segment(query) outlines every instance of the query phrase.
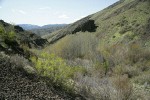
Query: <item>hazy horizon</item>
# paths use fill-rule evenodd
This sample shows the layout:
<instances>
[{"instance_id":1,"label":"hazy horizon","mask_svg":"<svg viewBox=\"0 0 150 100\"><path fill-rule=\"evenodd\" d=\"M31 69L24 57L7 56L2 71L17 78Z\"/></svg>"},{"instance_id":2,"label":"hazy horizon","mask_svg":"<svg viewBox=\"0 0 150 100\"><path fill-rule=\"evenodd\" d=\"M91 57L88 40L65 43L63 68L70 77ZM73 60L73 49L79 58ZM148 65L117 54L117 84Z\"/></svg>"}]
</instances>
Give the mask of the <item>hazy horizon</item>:
<instances>
[{"instance_id":1,"label":"hazy horizon","mask_svg":"<svg viewBox=\"0 0 150 100\"><path fill-rule=\"evenodd\" d=\"M0 19L1 19L9 23L20 24L30 24L37 25L41 26L49 24L67 24L72 23L84 17L97 12L118 1L118 0L95 0L94 1L90 0L85 0L87 1L81 0L72 1L70 0L60 0L62 1L54 0L56 1L52 0L19 0L21 1L13 0L0 0Z\"/></svg>"}]
</instances>

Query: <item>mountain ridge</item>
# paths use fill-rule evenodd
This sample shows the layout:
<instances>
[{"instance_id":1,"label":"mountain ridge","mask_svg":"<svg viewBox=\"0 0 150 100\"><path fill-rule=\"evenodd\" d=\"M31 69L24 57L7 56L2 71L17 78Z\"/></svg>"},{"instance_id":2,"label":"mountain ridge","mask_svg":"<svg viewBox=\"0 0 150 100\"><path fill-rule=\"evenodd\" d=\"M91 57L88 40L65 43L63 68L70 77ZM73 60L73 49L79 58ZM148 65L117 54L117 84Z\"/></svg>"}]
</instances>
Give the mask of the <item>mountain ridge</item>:
<instances>
[{"instance_id":1,"label":"mountain ridge","mask_svg":"<svg viewBox=\"0 0 150 100\"><path fill-rule=\"evenodd\" d=\"M48 24L40 26L39 25L27 24L18 24L16 25L20 26L25 30L30 30L39 29L43 29L57 26L66 26L68 24Z\"/></svg>"},{"instance_id":2,"label":"mountain ridge","mask_svg":"<svg viewBox=\"0 0 150 100\"><path fill-rule=\"evenodd\" d=\"M52 33L52 32L63 28L67 26L67 24L51 24L40 26L29 24L19 24L19 26L23 27L23 29L34 33L40 36L41 36Z\"/></svg>"}]
</instances>

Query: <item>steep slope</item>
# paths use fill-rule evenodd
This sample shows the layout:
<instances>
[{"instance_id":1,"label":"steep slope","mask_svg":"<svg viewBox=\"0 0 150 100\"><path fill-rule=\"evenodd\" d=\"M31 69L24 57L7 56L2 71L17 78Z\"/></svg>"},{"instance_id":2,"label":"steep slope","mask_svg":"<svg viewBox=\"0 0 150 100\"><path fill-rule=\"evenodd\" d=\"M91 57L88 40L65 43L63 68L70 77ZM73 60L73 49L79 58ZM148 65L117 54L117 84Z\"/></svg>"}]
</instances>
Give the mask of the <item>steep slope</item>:
<instances>
[{"instance_id":1,"label":"steep slope","mask_svg":"<svg viewBox=\"0 0 150 100\"><path fill-rule=\"evenodd\" d=\"M6 100L4 99L13 100L28 100L32 99L37 100L52 100L50 99L57 100L68 100L76 98L76 96L70 95L60 89L55 87L50 78L39 75L35 67L32 66L34 65L31 60L32 56L38 59L35 53L31 52L30 49L40 49L42 48L48 43L47 40L41 38L33 33L26 31L25 31L19 26L14 26L5 22L1 20L0 21L0 100Z\"/></svg>"},{"instance_id":2,"label":"steep slope","mask_svg":"<svg viewBox=\"0 0 150 100\"><path fill-rule=\"evenodd\" d=\"M54 48L53 52L54 51L59 50L59 49L54 49L56 48L60 48L60 53L62 48L64 44L68 45L66 44L72 43L73 38L74 38L80 34L85 34L85 36L80 38L86 39L88 35L87 33L89 33L95 36L95 40L99 40L98 41L96 49L100 54L101 55L103 55L105 59L110 60L110 65L114 65L120 63L126 62L126 60L133 60L133 62L138 62L142 61L139 59L148 60L150 59L149 49L150 47L150 30L149 32L150 26L149 24L150 20L150 1L148 0L121 0L101 11L94 14L88 16L70 25L69 25L65 28L52 33L44 38L48 39L48 40L51 44L55 44L50 48L52 49ZM136 53L140 54L136 56L135 55ZM91 44L91 46L96 43ZM76 47L71 47L74 48L78 48ZM132 53L132 57L130 56ZM80 40L79 38L78 43ZM91 40L88 41L91 42ZM67 47L64 48L67 49ZM64 54L64 52L61 53ZM75 35L70 35L73 34ZM67 41L66 43L64 42ZM74 45L76 44L75 42Z\"/></svg>"},{"instance_id":3,"label":"steep slope","mask_svg":"<svg viewBox=\"0 0 150 100\"><path fill-rule=\"evenodd\" d=\"M49 41L52 43L67 35L68 34L72 34L76 33L80 31L85 32L86 31L91 32L95 32L97 27L94 22L95 21L91 19L90 20L91 16L92 15L88 16L74 23L69 25L65 28L61 30L56 31L56 34L55 32L50 35L43 36L47 38L47 39L51 39Z\"/></svg>"},{"instance_id":4,"label":"steep slope","mask_svg":"<svg viewBox=\"0 0 150 100\"><path fill-rule=\"evenodd\" d=\"M133 39L137 39L136 38L140 39L145 36L148 38L150 36L147 36L149 31L148 29L149 25L150 8L149 5L150 5L149 0L121 0L116 3L101 11L82 19L70 25L66 28L53 33L45 38L46 38L52 43L65 36L68 34L72 34L76 33L80 31L82 32L87 31L92 32L98 36L101 41L103 41L108 45L110 42L112 46L112 43L116 44L115 43L123 41L130 38L123 38L125 37L129 37ZM92 28L94 30L89 30ZM148 42L147 40L149 39L146 39L147 43Z\"/></svg>"},{"instance_id":5,"label":"steep slope","mask_svg":"<svg viewBox=\"0 0 150 100\"><path fill-rule=\"evenodd\" d=\"M96 24L100 27L97 30L96 35L102 39L108 44L113 45L111 44L115 44L118 42L125 42L127 43L133 41L137 41L142 40L140 41L150 42L148 41L150 40L141 38L146 35L149 35L148 26L150 17L150 9L149 4L150 6L150 1L148 0L121 0L117 5L113 5L106 9L105 9L101 12L96 13L95 15L90 18L93 19L94 19Z\"/></svg>"},{"instance_id":6,"label":"steep slope","mask_svg":"<svg viewBox=\"0 0 150 100\"><path fill-rule=\"evenodd\" d=\"M0 100L7 100L5 99L12 100L28 100L32 99L41 100L69 100L73 98L71 97L70 97L61 91L59 90L60 91L54 89L52 84L48 84L43 80L49 80L45 78L38 76L35 69L29 65L30 62L24 58L18 55L11 56L0 53Z\"/></svg>"},{"instance_id":7,"label":"steep slope","mask_svg":"<svg viewBox=\"0 0 150 100\"><path fill-rule=\"evenodd\" d=\"M83 67L87 69L87 74L81 75L75 81L80 84L81 94L86 98L92 100L135 100L139 99L144 100L149 100L150 98L149 93L150 95L150 0L121 0L97 13L88 16L74 23L69 25L65 28L52 33L48 36L44 37L52 44L46 48L46 51L53 53L63 58L68 61L70 65ZM81 87L86 87L87 89L83 88ZM107 85L103 86L102 84ZM112 86L115 85L115 87ZM117 88L117 90L114 89Z\"/></svg>"}]
</instances>

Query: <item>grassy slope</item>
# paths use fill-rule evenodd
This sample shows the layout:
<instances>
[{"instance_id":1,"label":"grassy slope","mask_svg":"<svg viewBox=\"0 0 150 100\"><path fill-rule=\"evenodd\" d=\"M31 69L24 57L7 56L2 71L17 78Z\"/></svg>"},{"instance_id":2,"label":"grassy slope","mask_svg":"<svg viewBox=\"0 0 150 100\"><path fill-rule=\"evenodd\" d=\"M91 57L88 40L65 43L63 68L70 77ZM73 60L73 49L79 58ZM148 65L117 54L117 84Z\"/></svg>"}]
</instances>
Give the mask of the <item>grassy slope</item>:
<instances>
[{"instance_id":1,"label":"grassy slope","mask_svg":"<svg viewBox=\"0 0 150 100\"><path fill-rule=\"evenodd\" d=\"M108 42L112 44L112 43L116 42L115 43L119 41L124 40L125 35L136 34L136 33L132 31L136 30L138 24L141 26L145 25L149 19L150 13L149 9L150 9L149 5L149 1L148 0L138 2L140 1L138 0L122 0L122 2L115 4L115 6L113 5L103 10L92 15L92 16L90 19L94 20L96 25L98 26L97 30L92 34L96 34L102 42L102 38L108 45ZM81 22L86 18L79 20L78 22L74 23L67 28L57 31L46 37L50 41L56 37L59 37L60 34L64 34L65 37L66 32L64 31L70 31L70 29L72 29L71 32L69 33L67 34L72 34L73 30L74 30L74 26L79 25L80 25L79 22ZM123 34L119 34L120 30L121 30L126 26L131 26L131 29L125 33ZM126 25L120 25L122 24L126 24L122 21L125 20L127 21ZM138 37L140 37L142 33L138 34L137 33ZM117 37L113 39L112 38L113 36ZM110 41L105 41L105 40L109 40Z\"/></svg>"},{"instance_id":2,"label":"grassy slope","mask_svg":"<svg viewBox=\"0 0 150 100\"><path fill-rule=\"evenodd\" d=\"M73 49L72 50L76 51L78 47L76 45L78 41L77 41L73 44L68 45L68 44L72 40L74 40L75 36L80 34L83 36L82 34L85 33L85 34L90 33L96 36L99 42L98 41L98 46L96 49L103 55L106 60L111 59L114 63L115 64L113 70L114 74L121 75L127 74L130 79L136 83L141 84L148 83L149 85L150 61L150 30L149 32L150 26L150 1L148 0L122 0L101 11L89 16L89 19L85 18L82 19L68 26L67 28L54 32L50 35L46 37L49 41L49 42L53 43L52 46L45 48L48 50L54 49L54 52L57 52L57 50L63 54L65 53L60 51L59 50L59 49L64 50L68 49L70 45L74 45ZM77 27L82 28L81 26L85 24L81 22L85 20L94 20L94 21L97 27L98 26L95 32L84 32L80 31L75 34L74 31ZM142 94L145 95L143 94L147 91L143 90ZM66 43L66 38L70 38L69 39ZM82 38L78 40L81 40L86 37L81 37ZM74 34L76 35L68 35L70 34ZM63 47L63 46L67 45L67 47ZM69 54L71 51L67 53ZM140 91L139 94L141 94ZM83 59L85 58L80 58Z\"/></svg>"},{"instance_id":3,"label":"grassy slope","mask_svg":"<svg viewBox=\"0 0 150 100\"><path fill-rule=\"evenodd\" d=\"M117 100L115 99L122 100L128 100L124 97L132 98L130 100L135 100L139 98L142 100L149 100L149 96L150 90L149 92L150 82L149 78L150 68L150 51L145 51L150 47L149 32L147 27L149 27L150 9L148 0L121 0L121 1L101 11L80 20L74 23L63 29L57 31L45 37L53 44L46 48L44 52L51 51L58 53L59 54L55 56L59 56L65 58L70 70L70 66L75 66L71 68L73 68L77 66L85 68L85 73L80 73L75 74L75 78L73 82L77 83L77 92L83 97L92 100ZM86 30L91 31L87 29L94 26L89 20L94 21L97 27L96 31L87 32L82 30ZM47 69L52 67L48 64L44 62L45 65L41 66L39 62L44 60L39 58L37 62L42 70L44 72L42 67L48 66L45 71L50 71ZM42 93L42 96L46 96L44 91L48 89L47 85L43 92L37 92L36 96L40 97ZM47 62L51 64L57 64L57 62L51 62L48 58ZM134 91L130 92L131 87L130 86L130 81L132 82L133 90ZM65 70L60 68L58 70L60 74ZM98 62L94 62L93 59L97 61L98 58L102 60ZM109 59L111 59L114 64L110 64ZM108 88L109 92L102 90ZM134 48L130 52L130 46ZM110 71L108 67L114 67ZM33 85L40 86L35 84L37 82L33 82ZM40 56L41 51L37 52ZM67 69L64 73L68 74ZM31 94L30 98L34 98ZM62 64L59 66L63 68ZM59 98L63 98L63 94L62 97L60 96ZM98 46L96 45L98 40ZM28 82L30 80L24 80ZM53 96L56 94L50 94ZM35 89L32 90L34 93ZM103 57L101 58L101 53ZM143 59L138 59L141 57ZM41 90L39 86L39 90Z\"/></svg>"},{"instance_id":4,"label":"grassy slope","mask_svg":"<svg viewBox=\"0 0 150 100\"><path fill-rule=\"evenodd\" d=\"M123 12L122 12L117 15L115 15L115 11L117 14L117 11L126 9L125 6L131 4L132 2L133 1L136 2L136 0L128 1L127 1L112 8L106 9L101 12L96 13L96 14L91 18L95 20L95 22L99 27L98 29L97 27L96 35L98 35L101 39L101 41L105 42L105 44L110 45L114 44L118 42L124 41L124 40L128 38L124 37L128 35L131 36L133 36L134 33L136 37L137 36L138 37L132 40L139 39L140 39L140 36L144 33L137 34L133 31L137 29L136 25L138 25L138 24L142 26L146 24L149 18L150 14L149 7L149 3L147 2L140 2L136 5L129 9L129 8ZM125 26L131 26L132 29L122 34L119 34L119 31L123 29L125 27L120 25L122 20L126 20L127 21L127 25ZM122 24L125 24L123 21ZM115 36L115 38L112 37ZM147 42L149 41L148 39ZM133 34L131 35L129 34Z\"/></svg>"},{"instance_id":5,"label":"grassy slope","mask_svg":"<svg viewBox=\"0 0 150 100\"><path fill-rule=\"evenodd\" d=\"M150 11L149 0L122 0L118 2L101 11L82 19L76 22L61 30L54 32L50 35L45 37L46 38L52 43L62 38L68 34L74 34L74 30L76 30L76 26L77 27L81 28L81 26L84 26L83 22L89 20L94 20L94 21L97 27L98 26L95 32L93 32L91 33L97 36L99 40L99 46L98 48L102 53L106 48L111 49L115 49L109 47L113 47L119 44L120 45L121 44L122 46L134 43L135 42L140 41L140 45L141 44L147 48L149 48L150 47L149 32L148 27L149 29L149 24L148 20L150 19ZM86 33L84 32L79 32L82 33Z\"/></svg>"}]
</instances>

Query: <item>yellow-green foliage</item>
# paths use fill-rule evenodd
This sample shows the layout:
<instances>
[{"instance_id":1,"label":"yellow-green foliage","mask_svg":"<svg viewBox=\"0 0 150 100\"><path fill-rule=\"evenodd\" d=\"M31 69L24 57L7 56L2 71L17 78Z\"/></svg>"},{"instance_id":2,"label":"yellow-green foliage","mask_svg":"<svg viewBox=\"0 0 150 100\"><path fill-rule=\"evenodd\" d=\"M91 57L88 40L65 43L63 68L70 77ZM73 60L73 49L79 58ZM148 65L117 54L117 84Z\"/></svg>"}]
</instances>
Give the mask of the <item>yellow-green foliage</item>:
<instances>
[{"instance_id":1,"label":"yellow-green foliage","mask_svg":"<svg viewBox=\"0 0 150 100\"><path fill-rule=\"evenodd\" d=\"M7 36L9 40L14 40L16 35L14 31L11 30L8 34L8 36Z\"/></svg>"},{"instance_id":2,"label":"yellow-green foliage","mask_svg":"<svg viewBox=\"0 0 150 100\"><path fill-rule=\"evenodd\" d=\"M5 31L3 26L0 26L0 35L2 38L5 34L4 35Z\"/></svg>"},{"instance_id":3,"label":"yellow-green foliage","mask_svg":"<svg viewBox=\"0 0 150 100\"><path fill-rule=\"evenodd\" d=\"M7 40L5 39L12 41L14 40L16 35L13 28L12 27L10 31L6 31L4 27L2 26L0 26L0 36L1 36L3 40Z\"/></svg>"},{"instance_id":4,"label":"yellow-green foliage","mask_svg":"<svg viewBox=\"0 0 150 100\"><path fill-rule=\"evenodd\" d=\"M3 33L4 31L4 29L1 25L0 27L0 33Z\"/></svg>"},{"instance_id":5,"label":"yellow-green foliage","mask_svg":"<svg viewBox=\"0 0 150 100\"><path fill-rule=\"evenodd\" d=\"M82 72L83 70L82 68L78 67L71 67L67 65L65 61L61 58L56 56L53 54L41 53L43 54L41 54L39 59L33 58L32 57L32 61L35 63L35 67L38 73L42 76L47 77L57 86L62 86L63 88L67 88L67 89L73 86L74 86L74 82L73 79L76 72Z\"/></svg>"}]
</instances>

